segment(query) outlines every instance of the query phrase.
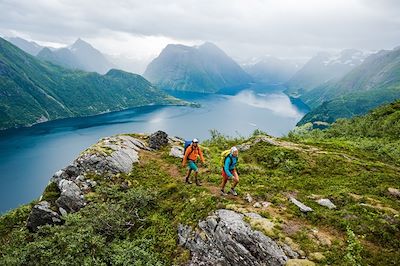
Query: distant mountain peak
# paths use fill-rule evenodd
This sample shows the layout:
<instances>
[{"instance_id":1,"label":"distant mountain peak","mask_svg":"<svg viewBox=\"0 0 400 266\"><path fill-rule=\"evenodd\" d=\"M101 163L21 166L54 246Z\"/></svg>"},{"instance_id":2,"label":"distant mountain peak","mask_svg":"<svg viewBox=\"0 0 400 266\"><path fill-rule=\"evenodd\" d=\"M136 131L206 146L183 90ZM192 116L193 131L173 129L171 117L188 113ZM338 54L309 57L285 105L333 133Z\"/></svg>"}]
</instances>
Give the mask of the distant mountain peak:
<instances>
[{"instance_id":1,"label":"distant mountain peak","mask_svg":"<svg viewBox=\"0 0 400 266\"><path fill-rule=\"evenodd\" d=\"M207 92L216 92L222 89L247 85L252 79L237 63L214 44L207 42L199 46L189 46L178 44L170 44L165 47L157 58L150 63L145 71L144 76L161 88L186 91Z\"/></svg>"},{"instance_id":2,"label":"distant mountain peak","mask_svg":"<svg viewBox=\"0 0 400 266\"><path fill-rule=\"evenodd\" d=\"M69 48L73 50L78 49L95 49L92 45L85 41L80 38L78 38Z\"/></svg>"}]
</instances>

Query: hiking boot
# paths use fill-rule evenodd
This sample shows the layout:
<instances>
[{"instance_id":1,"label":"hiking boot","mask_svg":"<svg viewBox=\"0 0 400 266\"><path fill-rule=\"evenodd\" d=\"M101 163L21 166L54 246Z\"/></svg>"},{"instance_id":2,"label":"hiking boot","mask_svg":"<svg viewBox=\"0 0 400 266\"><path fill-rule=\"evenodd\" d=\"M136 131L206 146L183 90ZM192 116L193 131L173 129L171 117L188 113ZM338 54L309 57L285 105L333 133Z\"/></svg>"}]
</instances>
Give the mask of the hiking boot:
<instances>
[{"instance_id":1,"label":"hiking boot","mask_svg":"<svg viewBox=\"0 0 400 266\"><path fill-rule=\"evenodd\" d=\"M237 196L238 195L236 191L234 190L236 189L231 189L230 192L233 196Z\"/></svg>"},{"instance_id":2,"label":"hiking boot","mask_svg":"<svg viewBox=\"0 0 400 266\"><path fill-rule=\"evenodd\" d=\"M196 180L196 185L198 186L202 186L201 182L198 180Z\"/></svg>"},{"instance_id":3,"label":"hiking boot","mask_svg":"<svg viewBox=\"0 0 400 266\"><path fill-rule=\"evenodd\" d=\"M220 190L221 197L222 196L226 196L227 194L227 192L226 194L224 190Z\"/></svg>"},{"instance_id":4,"label":"hiking boot","mask_svg":"<svg viewBox=\"0 0 400 266\"><path fill-rule=\"evenodd\" d=\"M187 184L192 184L192 183L187 177L185 180L186 185Z\"/></svg>"}]
</instances>

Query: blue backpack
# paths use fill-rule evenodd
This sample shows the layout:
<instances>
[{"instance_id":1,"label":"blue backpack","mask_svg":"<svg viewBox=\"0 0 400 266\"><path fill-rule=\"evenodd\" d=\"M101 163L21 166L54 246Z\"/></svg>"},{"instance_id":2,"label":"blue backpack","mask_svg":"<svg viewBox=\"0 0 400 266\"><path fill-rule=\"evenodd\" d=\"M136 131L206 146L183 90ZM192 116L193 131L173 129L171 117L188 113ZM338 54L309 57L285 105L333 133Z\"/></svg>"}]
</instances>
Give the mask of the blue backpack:
<instances>
[{"instance_id":1,"label":"blue backpack","mask_svg":"<svg viewBox=\"0 0 400 266\"><path fill-rule=\"evenodd\" d=\"M184 145L184 149L183 153L184 155L185 156L187 148L192 144L192 141L190 140L185 140ZM189 152L189 154L188 157L190 154ZM192 150L193 152L193 149Z\"/></svg>"}]
</instances>

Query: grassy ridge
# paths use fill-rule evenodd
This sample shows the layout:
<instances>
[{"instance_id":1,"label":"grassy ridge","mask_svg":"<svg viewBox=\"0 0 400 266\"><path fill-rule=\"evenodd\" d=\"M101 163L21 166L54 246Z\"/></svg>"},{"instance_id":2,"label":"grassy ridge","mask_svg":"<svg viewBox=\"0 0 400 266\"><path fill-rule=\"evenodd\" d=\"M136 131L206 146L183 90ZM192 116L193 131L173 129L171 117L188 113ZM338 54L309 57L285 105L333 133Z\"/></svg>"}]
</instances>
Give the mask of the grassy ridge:
<instances>
[{"instance_id":1,"label":"grassy ridge","mask_svg":"<svg viewBox=\"0 0 400 266\"><path fill-rule=\"evenodd\" d=\"M194 226L212 211L219 208L227 208L242 212L257 212L274 224L272 229L261 224L249 224L279 242L286 243L299 253L313 260L319 265L400 265L400 216L399 199L387 192L390 187L399 188L400 157L399 153L398 128L399 102L379 108L367 115L349 120L340 120L329 129L308 131L299 129L285 138L273 139L274 145L262 141L255 144L255 140L265 136L257 132L248 138L228 138L213 130L211 139L202 144L207 163L201 167L200 177L203 181L203 187L183 184L185 169L180 166L181 160L169 156L169 147L157 152L140 152L141 161L128 175L117 175L110 179L95 175L89 177L99 182L94 190L86 195L89 205L76 213L65 215L65 225L41 227L37 233L30 233L25 227L25 222L33 203L16 209L0 217L0 264L11 265L84 265L160 265L183 264L189 259L190 253L177 245L177 225L181 223ZM219 196L220 172L220 152L237 144L250 144L251 148L240 153L239 165L240 183L237 188L240 197ZM312 213L304 214L287 199L291 195L314 209ZM316 203L318 198L329 198L338 207L331 210ZM49 186L43 197L51 202L59 192ZM256 208L252 204L266 201L272 204L266 208ZM392 147L392 154L377 150L378 143L382 149ZM254 200L251 204L242 198L249 193Z\"/></svg>"}]
</instances>

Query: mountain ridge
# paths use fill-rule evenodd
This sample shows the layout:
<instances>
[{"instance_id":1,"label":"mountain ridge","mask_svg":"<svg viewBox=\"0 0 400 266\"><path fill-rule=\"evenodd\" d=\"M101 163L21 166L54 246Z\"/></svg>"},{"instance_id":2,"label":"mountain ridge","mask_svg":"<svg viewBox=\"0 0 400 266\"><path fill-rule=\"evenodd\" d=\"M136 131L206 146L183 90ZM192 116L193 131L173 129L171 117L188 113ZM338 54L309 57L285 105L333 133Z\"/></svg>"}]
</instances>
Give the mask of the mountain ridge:
<instances>
[{"instance_id":1,"label":"mountain ridge","mask_svg":"<svg viewBox=\"0 0 400 266\"><path fill-rule=\"evenodd\" d=\"M154 103L165 104L175 103L180 104L178 100L157 89L141 76L117 70L111 70L104 75L66 69L59 66L41 61L21 50L5 40L0 38L0 84L3 89L0 101L0 129L4 129L23 126L28 126L40 122L69 117L91 115Z\"/></svg>"},{"instance_id":2,"label":"mountain ridge","mask_svg":"<svg viewBox=\"0 0 400 266\"><path fill-rule=\"evenodd\" d=\"M143 75L156 85L163 89L170 90L192 91L210 93L214 93L221 89L245 85L252 81L251 77L240 68L240 66L223 51L214 44L207 42L199 46L188 46L180 44L168 44L163 50L158 57L153 60L147 67Z\"/></svg>"}]
</instances>

